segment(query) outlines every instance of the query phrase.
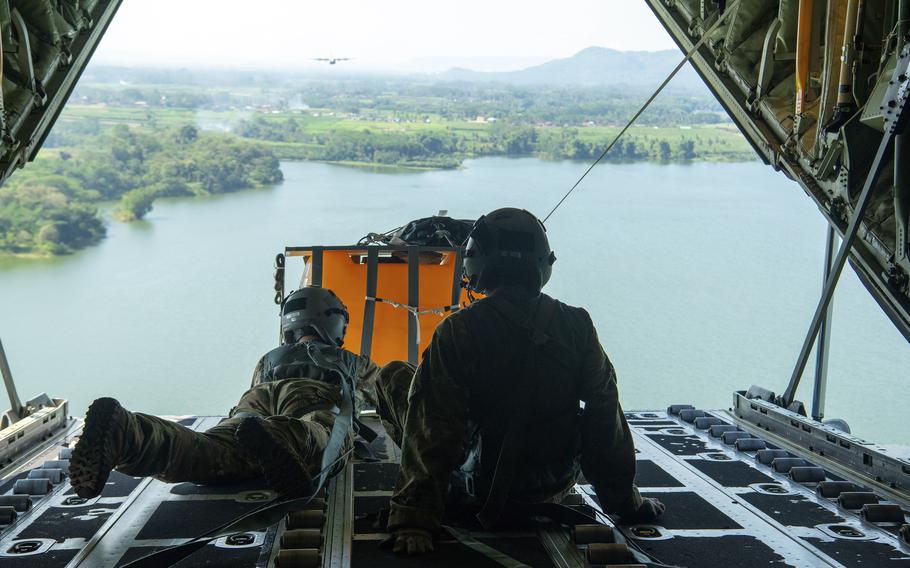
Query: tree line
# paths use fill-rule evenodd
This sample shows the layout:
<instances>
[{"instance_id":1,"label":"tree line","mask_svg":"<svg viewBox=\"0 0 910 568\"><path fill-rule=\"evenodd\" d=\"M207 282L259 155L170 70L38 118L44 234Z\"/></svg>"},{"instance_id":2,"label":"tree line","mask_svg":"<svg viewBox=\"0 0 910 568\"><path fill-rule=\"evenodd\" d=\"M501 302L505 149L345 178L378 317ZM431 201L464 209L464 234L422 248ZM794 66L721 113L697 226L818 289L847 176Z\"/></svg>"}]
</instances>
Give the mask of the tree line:
<instances>
[{"instance_id":1,"label":"tree line","mask_svg":"<svg viewBox=\"0 0 910 568\"><path fill-rule=\"evenodd\" d=\"M307 120L293 117L277 120L259 116L242 122L234 129L237 134L247 138L277 143L275 149L281 158L392 165L407 167L427 167L450 168L459 166L465 158L488 156L534 156L551 160L566 159L588 160L599 156L612 140L613 134L602 131L593 136L580 128L553 128L508 124L496 124L483 129L465 130L441 127L433 129L405 128L399 131L345 128L337 128L324 131L307 129ZM670 137L660 133L635 131L622 137L605 159L614 163L646 160L660 162L685 162L699 159L732 160L752 159L752 153L745 144L733 148L722 134L687 134L683 131Z\"/></svg>"},{"instance_id":2,"label":"tree line","mask_svg":"<svg viewBox=\"0 0 910 568\"><path fill-rule=\"evenodd\" d=\"M229 135L201 133L195 126L187 125L167 130L145 131L121 125L82 139L79 146L44 154L25 170L16 174L0 192L0 252L52 254L65 254L96 242L105 236L104 224L99 213L99 203L116 201L113 211L115 218L126 221L141 219L151 210L155 199L166 196L207 195L275 184L283 180L278 160L272 151L260 144Z\"/></svg>"},{"instance_id":3,"label":"tree line","mask_svg":"<svg viewBox=\"0 0 910 568\"><path fill-rule=\"evenodd\" d=\"M308 80L295 84L287 80L264 84L256 89L228 87L229 77L218 77L219 84L148 84L158 78L153 72L141 85L118 85L114 75L106 78L115 84L91 83L77 86L72 100L85 104L102 104L124 107L140 106L155 109L229 110L260 109L283 111L315 109L359 116L369 120L391 116L406 117L432 115L442 120L455 121L491 116L527 124L578 125L592 120L598 124L618 125L624 123L650 94L650 88L632 87L600 87L540 85L526 86L495 83L451 82L409 78ZM640 124L661 126L728 123L729 119L715 99L706 92L693 94L670 89L652 103L647 112L638 119Z\"/></svg>"}]
</instances>

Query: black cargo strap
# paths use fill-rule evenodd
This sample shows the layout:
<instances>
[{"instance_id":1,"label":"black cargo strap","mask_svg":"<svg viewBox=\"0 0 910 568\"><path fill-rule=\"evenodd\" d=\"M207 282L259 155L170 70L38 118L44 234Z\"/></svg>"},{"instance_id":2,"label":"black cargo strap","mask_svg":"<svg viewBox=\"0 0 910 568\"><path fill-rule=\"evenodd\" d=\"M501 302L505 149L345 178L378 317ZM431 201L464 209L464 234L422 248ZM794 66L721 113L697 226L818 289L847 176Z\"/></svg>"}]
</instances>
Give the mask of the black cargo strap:
<instances>
[{"instance_id":1,"label":"black cargo strap","mask_svg":"<svg viewBox=\"0 0 910 568\"><path fill-rule=\"evenodd\" d=\"M342 397L339 405L340 411L336 416L329 439L323 453L322 468L315 493L318 493L332 473L326 469L339 458L348 433L352 432L354 417L354 387L353 382L357 376L359 364L353 369L349 369L344 366L341 358L336 355L332 357L327 356L312 343L308 343L307 348L308 353L316 364L325 369L332 370L339 374L342 392Z\"/></svg>"},{"instance_id":2,"label":"black cargo strap","mask_svg":"<svg viewBox=\"0 0 910 568\"><path fill-rule=\"evenodd\" d=\"M464 546L486 557L493 562L506 568L531 568L529 565L525 564L501 551L475 538L465 529L452 526L443 525L443 529Z\"/></svg>"},{"instance_id":3,"label":"black cargo strap","mask_svg":"<svg viewBox=\"0 0 910 568\"><path fill-rule=\"evenodd\" d=\"M356 426L355 430L357 435L364 439L368 443L372 443L379 438L379 434L374 430L359 419L356 416L353 420L355 426Z\"/></svg>"},{"instance_id":4,"label":"black cargo strap","mask_svg":"<svg viewBox=\"0 0 910 568\"><path fill-rule=\"evenodd\" d=\"M540 517L544 517L563 525L570 526L589 524L600 524L597 519L579 510L574 509L568 506L557 503L510 503L510 509L513 509L516 515L526 518Z\"/></svg>"},{"instance_id":5,"label":"black cargo strap","mask_svg":"<svg viewBox=\"0 0 910 568\"><path fill-rule=\"evenodd\" d=\"M520 374L515 381L517 397L512 401L512 412L503 437L486 501L477 517L483 527L489 530L495 527L501 518L508 499L517 464L519 453L523 446L532 395L538 383L537 376L538 367L535 362L537 352L546 344L551 343L551 339L544 330L552 318L556 303L542 297L533 321L523 312L507 301L494 299L490 302L507 320L529 332L530 342L523 364L517 369Z\"/></svg>"},{"instance_id":6,"label":"black cargo strap","mask_svg":"<svg viewBox=\"0 0 910 568\"><path fill-rule=\"evenodd\" d=\"M345 460L353 449L342 452L344 443L353 426L354 404L353 381L359 369L347 369L340 358L327 356L312 343L307 345L308 353L316 364L325 369L337 372L341 377L342 396L329 439L322 457L321 468L312 494L270 504L234 519L188 542L152 553L127 564L122 568L159 568L163 566L173 566L211 542L225 536L240 532L258 531L277 523L290 511L298 510L308 504L323 488L337 466Z\"/></svg>"}]
</instances>

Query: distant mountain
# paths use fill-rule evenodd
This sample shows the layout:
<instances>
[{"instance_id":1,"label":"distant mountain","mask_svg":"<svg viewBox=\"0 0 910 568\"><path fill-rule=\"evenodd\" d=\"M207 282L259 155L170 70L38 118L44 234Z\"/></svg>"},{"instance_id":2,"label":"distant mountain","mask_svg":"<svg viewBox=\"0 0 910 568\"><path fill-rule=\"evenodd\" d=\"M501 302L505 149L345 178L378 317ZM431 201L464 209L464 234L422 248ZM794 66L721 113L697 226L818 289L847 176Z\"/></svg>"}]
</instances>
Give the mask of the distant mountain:
<instances>
[{"instance_id":1,"label":"distant mountain","mask_svg":"<svg viewBox=\"0 0 910 568\"><path fill-rule=\"evenodd\" d=\"M616 86L657 87L683 57L679 51L669 50L651 52L643 51L621 51L599 47L589 47L568 58L554 60L520 70L504 72L483 72L460 68L454 68L439 75L442 80L476 82L499 82L520 85L542 84L584 86ZM690 65L681 70L671 85L674 89L697 90L702 91L706 88Z\"/></svg>"},{"instance_id":2,"label":"distant mountain","mask_svg":"<svg viewBox=\"0 0 910 568\"><path fill-rule=\"evenodd\" d=\"M547 62L550 58L546 57L524 56L426 56L409 59L394 66L396 73L418 73L425 74L442 73L454 67L469 69L484 72L501 72L522 69Z\"/></svg>"}]
</instances>

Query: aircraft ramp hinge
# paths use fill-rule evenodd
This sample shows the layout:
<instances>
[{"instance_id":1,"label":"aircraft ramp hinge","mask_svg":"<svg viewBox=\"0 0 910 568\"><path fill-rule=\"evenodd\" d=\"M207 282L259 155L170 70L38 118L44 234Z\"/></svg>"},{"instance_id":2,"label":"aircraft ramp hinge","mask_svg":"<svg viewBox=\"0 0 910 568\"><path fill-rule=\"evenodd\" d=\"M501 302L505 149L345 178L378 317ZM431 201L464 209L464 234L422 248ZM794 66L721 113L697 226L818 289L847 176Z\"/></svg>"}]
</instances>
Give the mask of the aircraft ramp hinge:
<instances>
[{"instance_id":1,"label":"aircraft ramp hinge","mask_svg":"<svg viewBox=\"0 0 910 568\"><path fill-rule=\"evenodd\" d=\"M7 413L8 419L11 423L15 422L23 418L27 415L27 410L22 404L17 392L9 366L7 358L1 340L0 343L0 374L4 383L10 402L10 409Z\"/></svg>"},{"instance_id":2,"label":"aircraft ramp hinge","mask_svg":"<svg viewBox=\"0 0 910 568\"><path fill-rule=\"evenodd\" d=\"M910 277L899 267L895 265L892 265L884 276L890 286L901 293L906 294L908 290L908 283L910 283Z\"/></svg>"},{"instance_id":3,"label":"aircraft ramp hinge","mask_svg":"<svg viewBox=\"0 0 910 568\"><path fill-rule=\"evenodd\" d=\"M884 130L898 135L904 131L910 118L907 113L902 112L910 97L910 50L910 46L905 46L901 53L892 79L887 88L880 107L884 115Z\"/></svg>"}]
</instances>

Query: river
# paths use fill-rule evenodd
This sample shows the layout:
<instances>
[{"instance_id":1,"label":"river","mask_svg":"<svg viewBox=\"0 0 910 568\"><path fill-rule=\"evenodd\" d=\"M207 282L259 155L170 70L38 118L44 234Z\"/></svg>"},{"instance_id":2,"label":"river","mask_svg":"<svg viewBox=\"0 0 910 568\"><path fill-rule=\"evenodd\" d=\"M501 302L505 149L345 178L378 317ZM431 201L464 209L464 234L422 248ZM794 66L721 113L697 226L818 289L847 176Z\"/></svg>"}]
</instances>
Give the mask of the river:
<instances>
[{"instance_id":1,"label":"river","mask_svg":"<svg viewBox=\"0 0 910 568\"><path fill-rule=\"evenodd\" d=\"M285 182L278 187L206 198L161 200L143 223L109 223L108 237L99 245L67 257L47 259L0 259L0 333L23 399L41 392L69 398L73 415L81 415L93 397L117 396L127 408L162 414L224 414L246 387L256 359L276 343L278 311L272 301L272 262L285 244L349 244L371 231L382 231L445 208L454 216L470 219L499 206L521 206L543 216L582 171L584 164L523 159L486 158L467 162L462 170L394 174L315 163L284 163ZM622 401L626 409L662 408L671 403L693 403L703 408L729 408L733 391L756 383L781 393L788 379L820 292L826 227L820 213L794 182L758 163L670 165L638 164L599 166L547 224L557 261L547 293L590 310L603 344L618 371ZM910 402L907 385L910 348L847 268L835 300L826 416L845 418L859 435L885 443L909 443L904 417ZM811 364L799 397L809 404Z\"/></svg>"}]
</instances>

